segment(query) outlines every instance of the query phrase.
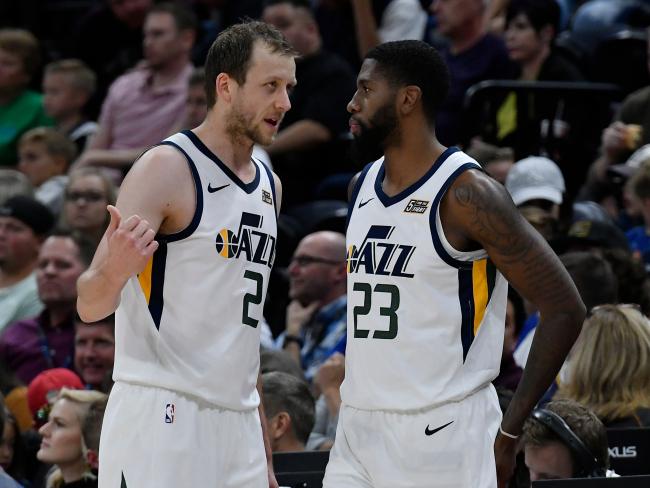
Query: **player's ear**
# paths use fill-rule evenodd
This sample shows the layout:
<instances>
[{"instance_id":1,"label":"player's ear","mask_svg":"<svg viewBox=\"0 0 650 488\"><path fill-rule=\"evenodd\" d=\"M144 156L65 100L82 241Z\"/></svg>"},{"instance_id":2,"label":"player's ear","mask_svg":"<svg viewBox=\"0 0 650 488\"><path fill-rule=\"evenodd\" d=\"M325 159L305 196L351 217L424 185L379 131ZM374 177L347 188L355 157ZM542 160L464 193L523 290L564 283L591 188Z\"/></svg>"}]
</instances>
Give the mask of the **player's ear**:
<instances>
[{"instance_id":1,"label":"player's ear","mask_svg":"<svg viewBox=\"0 0 650 488\"><path fill-rule=\"evenodd\" d=\"M291 427L291 418L289 414L284 411L280 411L274 418L276 424L275 439L279 438L283 436L290 431Z\"/></svg>"},{"instance_id":2,"label":"player's ear","mask_svg":"<svg viewBox=\"0 0 650 488\"><path fill-rule=\"evenodd\" d=\"M400 89L398 96L399 110L402 115L407 115L411 114L414 110L420 103L422 94L421 89L417 86L413 85L409 85Z\"/></svg>"},{"instance_id":3,"label":"player's ear","mask_svg":"<svg viewBox=\"0 0 650 488\"><path fill-rule=\"evenodd\" d=\"M224 73L220 73L217 77L215 81L216 98L221 99L230 103L232 100L232 90L234 87L235 80L231 78L228 74Z\"/></svg>"}]
</instances>

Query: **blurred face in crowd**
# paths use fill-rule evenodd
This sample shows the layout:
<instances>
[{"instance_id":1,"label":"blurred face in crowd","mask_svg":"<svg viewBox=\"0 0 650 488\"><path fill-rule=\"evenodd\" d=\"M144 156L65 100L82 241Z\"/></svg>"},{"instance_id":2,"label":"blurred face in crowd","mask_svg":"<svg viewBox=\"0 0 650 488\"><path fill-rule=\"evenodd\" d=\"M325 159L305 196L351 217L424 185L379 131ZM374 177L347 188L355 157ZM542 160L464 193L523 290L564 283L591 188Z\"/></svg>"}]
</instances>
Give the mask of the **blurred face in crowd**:
<instances>
[{"instance_id":1,"label":"blurred face in crowd","mask_svg":"<svg viewBox=\"0 0 650 488\"><path fill-rule=\"evenodd\" d=\"M34 262L38 254L40 246L40 241L31 228L18 219L11 217L4 217L0 216L0 268L10 272L21 270L26 266Z\"/></svg>"},{"instance_id":2,"label":"blurred face in crowd","mask_svg":"<svg viewBox=\"0 0 650 488\"><path fill-rule=\"evenodd\" d=\"M540 480L559 479L571 478L573 474L573 465L571 455L569 449L563 444L557 441L551 441L539 446L535 446L528 444L525 447L525 463L529 470L531 482Z\"/></svg>"},{"instance_id":3,"label":"blurred face in crowd","mask_svg":"<svg viewBox=\"0 0 650 488\"><path fill-rule=\"evenodd\" d=\"M22 61L20 57L10 52L0 48L0 93L9 92L18 88L26 86L29 82L30 78L25 69Z\"/></svg>"},{"instance_id":4,"label":"blurred face in crowd","mask_svg":"<svg viewBox=\"0 0 650 488\"><path fill-rule=\"evenodd\" d=\"M67 399L59 399L54 404L50 412L48 422L39 429L39 433L42 437L40 448L37 453L37 458L42 462L50 464L56 464L60 466L71 465L84 462L82 451L82 433L80 421L80 406Z\"/></svg>"},{"instance_id":5,"label":"blurred face in crowd","mask_svg":"<svg viewBox=\"0 0 650 488\"><path fill-rule=\"evenodd\" d=\"M226 123L226 130L233 139L244 139L264 146L269 145L273 142L285 113L291 108L289 93L295 84L295 62L293 57L272 53L262 42L257 42L254 47L251 56L250 66L244 83L240 85L232 78L230 85L231 106ZM220 74L217 80L219 84L219 77L228 75Z\"/></svg>"},{"instance_id":6,"label":"blurred face in crowd","mask_svg":"<svg viewBox=\"0 0 650 488\"><path fill-rule=\"evenodd\" d=\"M79 176L71 180L66 190L64 207L65 219L70 228L86 232L95 232L99 229L103 229L106 225L107 213L106 206L108 202L106 190L103 180L99 176L93 175Z\"/></svg>"},{"instance_id":7,"label":"blurred face in crowd","mask_svg":"<svg viewBox=\"0 0 650 488\"><path fill-rule=\"evenodd\" d=\"M13 462L14 452L14 443L17 435L19 434L14 423L8 420L6 420L4 426L3 436L0 442L0 465L4 470L8 470Z\"/></svg>"},{"instance_id":8,"label":"blurred face in crowd","mask_svg":"<svg viewBox=\"0 0 650 488\"><path fill-rule=\"evenodd\" d=\"M204 88L202 84L196 84L189 87L186 106L187 114L186 113L187 127L190 128L194 128L201 124L205 119L207 112L207 99Z\"/></svg>"},{"instance_id":9,"label":"blurred face in crowd","mask_svg":"<svg viewBox=\"0 0 650 488\"><path fill-rule=\"evenodd\" d=\"M49 153L44 143L39 141L29 141L20 144L18 150L19 160L17 169L26 175L32 185L37 188L51 178L55 176L64 174L67 166L65 159L60 156L54 156Z\"/></svg>"},{"instance_id":10,"label":"blurred face in crowd","mask_svg":"<svg viewBox=\"0 0 650 488\"><path fill-rule=\"evenodd\" d=\"M525 14L521 13L511 20L507 26L505 33L505 40L510 59L518 63L522 64L538 58L543 49L550 44L549 34L553 34L550 26L544 28L539 32L536 31Z\"/></svg>"},{"instance_id":11,"label":"blurred face in crowd","mask_svg":"<svg viewBox=\"0 0 650 488\"><path fill-rule=\"evenodd\" d=\"M269 6L264 9L262 17L263 21L277 28L296 51L302 54L308 54L311 46L313 45L313 36L317 34L317 30L316 25L309 11L303 8L296 7L287 2Z\"/></svg>"},{"instance_id":12,"label":"blurred face in crowd","mask_svg":"<svg viewBox=\"0 0 650 488\"><path fill-rule=\"evenodd\" d=\"M191 48L193 38L190 33L190 39L188 46L188 31L182 32L178 30L174 17L170 14L166 12L155 12L148 15L145 21L144 28L144 55L146 60L153 69L162 69L174 62Z\"/></svg>"},{"instance_id":13,"label":"blurred face in crowd","mask_svg":"<svg viewBox=\"0 0 650 488\"><path fill-rule=\"evenodd\" d=\"M75 355L74 362L75 370L78 372L85 383L91 385L98 390L110 374L113 368L115 347L114 330L113 325L106 323L86 324L77 322L75 325Z\"/></svg>"},{"instance_id":14,"label":"blurred face in crowd","mask_svg":"<svg viewBox=\"0 0 650 488\"><path fill-rule=\"evenodd\" d=\"M53 236L45 240L39 253L36 277L39 295L42 302L48 306L74 303L77 297L76 282L81 273L85 270L85 266L80 257L78 248L74 240L69 237Z\"/></svg>"},{"instance_id":15,"label":"blurred face in crowd","mask_svg":"<svg viewBox=\"0 0 650 488\"><path fill-rule=\"evenodd\" d=\"M295 251L291 262L288 268L290 282L289 297L304 306L323 300L340 281L345 278L344 260L342 256L337 256L335 250L329 242L316 234L305 237L299 244Z\"/></svg>"},{"instance_id":16,"label":"blurred face in crowd","mask_svg":"<svg viewBox=\"0 0 650 488\"><path fill-rule=\"evenodd\" d=\"M369 162L378 159L382 154L390 138L399 136L398 123L395 106L395 89L391 87L379 70L377 61L367 58L363 63L357 79L357 90L347 107L348 112L352 114L350 118L350 131L354 138L353 149L359 162Z\"/></svg>"},{"instance_id":17,"label":"blurred face in crowd","mask_svg":"<svg viewBox=\"0 0 650 488\"><path fill-rule=\"evenodd\" d=\"M88 98L87 94L81 90L75 88L72 82L70 74L53 72L45 74L43 82L43 104L47 115L57 120L78 112L82 109Z\"/></svg>"},{"instance_id":18,"label":"blurred face in crowd","mask_svg":"<svg viewBox=\"0 0 650 488\"><path fill-rule=\"evenodd\" d=\"M468 24L472 20L483 15L483 0L433 0L429 10L436 16L437 30L441 35L452 38Z\"/></svg>"}]
</instances>

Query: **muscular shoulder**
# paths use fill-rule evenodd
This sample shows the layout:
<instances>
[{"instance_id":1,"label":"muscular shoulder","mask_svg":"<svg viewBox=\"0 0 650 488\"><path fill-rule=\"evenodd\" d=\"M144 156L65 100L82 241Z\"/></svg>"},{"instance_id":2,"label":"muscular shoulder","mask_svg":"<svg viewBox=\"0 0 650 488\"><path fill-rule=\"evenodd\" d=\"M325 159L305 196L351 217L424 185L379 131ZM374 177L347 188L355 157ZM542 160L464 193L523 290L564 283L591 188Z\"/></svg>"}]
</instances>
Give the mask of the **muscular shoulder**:
<instances>
[{"instance_id":1,"label":"muscular shoulder","mask_svg":"<svg viewBox=\"0 0 650 488\"><path fill-rule=\"evenodd\" d=\"M476 242L487 248L497 243L506 235L511 235L525 229L525 222L514 205L508 193L502 185L479 170L468 170L460 175L447 192L441 204L441 215L445 229L457 243L464 243Z\"/></svg>"}]
</instances>

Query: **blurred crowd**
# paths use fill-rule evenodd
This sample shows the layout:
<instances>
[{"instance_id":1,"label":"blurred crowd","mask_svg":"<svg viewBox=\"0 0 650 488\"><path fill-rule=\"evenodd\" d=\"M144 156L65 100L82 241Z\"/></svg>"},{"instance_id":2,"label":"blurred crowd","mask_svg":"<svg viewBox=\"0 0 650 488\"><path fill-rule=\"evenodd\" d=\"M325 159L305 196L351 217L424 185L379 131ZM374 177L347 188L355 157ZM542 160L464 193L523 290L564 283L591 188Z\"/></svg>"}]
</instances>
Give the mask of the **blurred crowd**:
<instances>
[{"instance_id":1,"label":"blurred crowd","mask_svg":"<svg viewBox=\"0 0 650 488\"><path fill-rule=\"evenodd\" d=\"M438 47L451 73L451 92L437 116L437 136L443 144L460 146L509 191L514 203L560 256L590 312L579 339L545 400L547 416L557 415L585 437L604 468L607 464L605 428L650 426L650 185L650 63L648 55L649 0L190 0L171 2L144 0L25 1L0 3L0 392L4 400L0 406L0 486L95 486L101 420L111 382L115 340L113 317L85 325L76 314L76 280L88 266L108 223L107 205L115 203L122 178L142 152L173 133L200 125L207 111L202 64L211 43L224 28L245 18L260 19L278 28L299 54L291 108L271 146L255 148L253 156L273 168L284 184L276 260L269 288L262 334L261 366L265 408L273 452L330 449L336 430L346 342L346 195L350 178L365 165L350 150L347 105L356 89L356 76L365 52L381 42L420 38ZM513 288L509 296L501 373L494 382L505 403L520 380L539 315ZM543 451L554 434L532 418L527 424L522 444L528 469L512 486L524 486L553 469L565 476L575 474L575 463L545 467Z\"/></svg>"}]
</instances>

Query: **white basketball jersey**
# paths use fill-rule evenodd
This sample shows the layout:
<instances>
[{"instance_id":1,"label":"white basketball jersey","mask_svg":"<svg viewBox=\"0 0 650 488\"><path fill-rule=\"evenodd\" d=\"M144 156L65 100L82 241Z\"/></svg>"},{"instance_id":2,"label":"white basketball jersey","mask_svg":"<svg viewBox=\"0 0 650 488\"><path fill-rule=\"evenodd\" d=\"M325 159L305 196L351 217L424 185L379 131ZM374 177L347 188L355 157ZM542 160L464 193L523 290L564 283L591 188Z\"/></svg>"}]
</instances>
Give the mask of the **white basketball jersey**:
<instances>
[{"instance_id":1,"label":"white basketball jersey","mask_svg":"<svg viewBox=\"0 0 650 488\"><path fill-rule=\"evenodd\" d=\"M480 168L477 162L456 148L446 150L421 179L396 196L390 197L381 190L385 173L383 158L367 166L362 173L352 196L347 233L348 299L348 332L345 379L341 388L342 401L355 408L373 410L415 410L459 400L485 386L498 375L502 349L508 283L488 259L485 251L459 252L450 245L444 236L439 215L439 204L446 191L458 175L471 168Z\"/></svg>"},{"instance_id":2,"label":"white basketball jersey","mask_svg":"<svg viewBox=\"0 0 650 488\"><path fill-rule=\"evenodd\" d=\"M260 325L270 270L274 261L277 230L274 181L270 172L263 164L256 162L256 177L246 185L189 130L170 137L161 143L177 148L188 161L196 185L197 203L193 220L187 228L177 234L156 236L160 246L142 274L130 279L123 290L116 316L116 350L114 380L170 389L197 397L221 407L238 410L253 409L259 404L256 384L259 367Z\"/></svg>"}]
</instances>

